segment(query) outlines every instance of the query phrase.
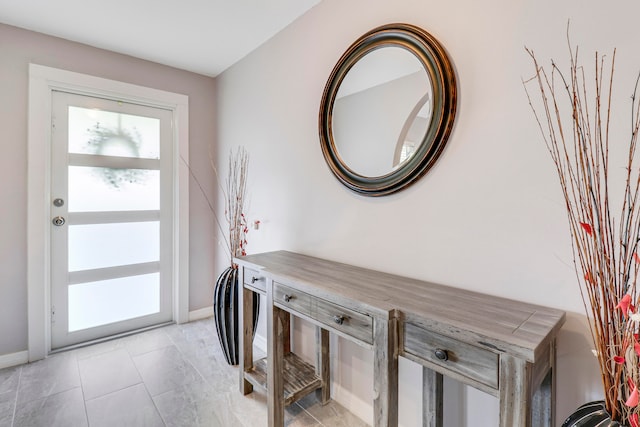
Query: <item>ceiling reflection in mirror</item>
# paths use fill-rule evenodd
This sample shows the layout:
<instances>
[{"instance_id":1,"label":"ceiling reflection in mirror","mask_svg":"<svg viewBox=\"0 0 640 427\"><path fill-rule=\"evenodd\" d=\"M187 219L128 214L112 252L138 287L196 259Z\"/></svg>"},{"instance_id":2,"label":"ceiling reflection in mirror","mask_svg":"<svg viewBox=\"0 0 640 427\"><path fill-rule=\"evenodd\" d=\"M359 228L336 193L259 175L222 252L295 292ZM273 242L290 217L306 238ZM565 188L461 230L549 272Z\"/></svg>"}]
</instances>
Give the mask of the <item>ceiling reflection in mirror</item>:
<instances>
[{"instance_id":1,"label":"ceiling reflection in mirror","mask_svg":"<svg viewBox=\"0 0 640 427\"><path fill-rule=\"evenodd\" d=\"M432 87L428 74L417 57L409 51L400 47L390 46L371 51L361 58L349 71L341 83L337 93L333 109L333 134L338 154L349 168L359 175L370 177L377 177L389 174L414 155L418 146L422 143L431 120L432 104Z\"/></svg>"},{"instance_id":2,"label":"ceiling reflection in mirror","mask_svg":"<svg viewBox=\"0 0 640 427\"><path fill-rule=\"evenodd\" d=\"M434 37L421 28L408 24L389 24L371 30L356 40L345 52L335 66L326 84L320 107L319 120L320 141L323 154L331 170L341 183L355 192L369 196L381 196L399 191L414 183L432 167L442 152L453 127L457 104L457 85L453 67L444 49Z\"/></svg>"}]
</instances>

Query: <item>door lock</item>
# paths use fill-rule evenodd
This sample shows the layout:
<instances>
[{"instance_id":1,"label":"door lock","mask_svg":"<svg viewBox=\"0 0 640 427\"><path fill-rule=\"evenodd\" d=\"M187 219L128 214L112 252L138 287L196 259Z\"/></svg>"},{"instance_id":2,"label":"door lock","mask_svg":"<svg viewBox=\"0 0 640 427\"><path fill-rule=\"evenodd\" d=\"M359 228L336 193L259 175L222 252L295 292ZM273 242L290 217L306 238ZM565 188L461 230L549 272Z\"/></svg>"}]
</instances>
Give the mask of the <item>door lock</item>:
<instances>
[{"instance_id":1,"label":"door lock","mask_svg":"<svg viewBox=\"0 0 640 427\"><path fill-rule=\"evenodd\" d=\"M65 218L61 216L55 216L52 221L53 225L57 226L61 226L65 224Z\"/></svg>"}]
</instances>

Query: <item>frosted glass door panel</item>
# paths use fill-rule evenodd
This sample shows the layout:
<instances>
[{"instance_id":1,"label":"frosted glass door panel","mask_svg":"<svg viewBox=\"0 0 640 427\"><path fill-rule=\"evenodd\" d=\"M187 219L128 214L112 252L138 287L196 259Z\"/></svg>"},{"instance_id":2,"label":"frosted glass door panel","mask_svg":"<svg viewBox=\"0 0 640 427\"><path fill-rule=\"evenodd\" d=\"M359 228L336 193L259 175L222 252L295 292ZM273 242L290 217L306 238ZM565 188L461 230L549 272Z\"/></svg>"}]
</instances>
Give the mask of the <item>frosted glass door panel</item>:
<instances>
[{"instance_id":1,"label":"frosted glass door panel","mask_svg":"<svg viewBox=\"0 0 640 427\"><path fill-rule=\"evenodd\" d=\"M69 226L68 247L69 255L69 272L158 261L160 257L159 221L147 222L79 225Z\"/></svg>"},{"instance_id":2,"label":"frosted glass door panel","mask_svg":"<svg viewBox=\"0 0 640 427\"><path fill-rule=\"evenodd\" d=\"M92 154L125 157L156 159L160 158L160 119L152 118L93 109L70 106L69 111L69 153Z\"/></svg>"},{"instance_id":3,"label":"frosted glass door panel","mask_svg":"<svg viewBox=\"0 0 640 427\"><path fill-rule=\"evenodd\" d=\"M68 327L70 332L76 331L156 313L160 311L160 288L159 273L149 274L74 285L69 286L68 296L69 300L69 320Z\"/></svg>"},{"instance_id":4,"label":"frosted glass door panel","mask_svg":"<svg viewBox=\"0 0 640 427\"><path fill-rule=\"evenodd\" d=\"M51 349L57 349L170 321L173 317L173 252L175 199L174 194L174 154L173 113L170 109L157 108L130 102L76 94L54 90L52 96L51 156L52 160L50 217L61 217L66 220L59 226L51 225Z\"/></svg>"},{"instance_id":5,"label":"frosted glass door panel","mask_svg":"<svg viewBox=\"0 0 640 427\"><path fill-rule=\"evenodd\" d=\"M154 210L160 210L160 171L156 170L128 169L116 169L96 167L74 166L69 166L68 170L69 212L123 211Z\"/></svg>"}]
</instances>

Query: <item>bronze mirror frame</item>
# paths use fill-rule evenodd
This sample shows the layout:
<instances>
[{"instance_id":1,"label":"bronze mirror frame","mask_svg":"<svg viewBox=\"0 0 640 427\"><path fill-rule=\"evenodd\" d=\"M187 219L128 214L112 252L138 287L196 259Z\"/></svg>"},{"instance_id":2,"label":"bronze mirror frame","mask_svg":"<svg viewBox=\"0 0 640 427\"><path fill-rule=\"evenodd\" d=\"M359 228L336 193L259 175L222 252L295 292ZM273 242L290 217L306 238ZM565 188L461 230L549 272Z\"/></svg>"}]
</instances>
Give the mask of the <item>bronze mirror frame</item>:
<instances>
[{"instance_id":1,"label":"bronze mirror frame","mask_svg":"<svg viewBox=\"0 0 640 427\"><path fill-rule=\"evenodd\" d=\"M412 184L425 174L435 163L445 146L453 127L457 105L457 85L455 72L445 50L435 38L423 29L410 24L394 23L375 28L358 38L344 53L335 66L328 80L323 93L319 115L319 129L322 152L332 172L345 186L360 194L368 196L378 196L387 195L401 190ZM396 169L382 176L368 177L354 172L341 158L335 144L332 127L334 102L340 85L351 68L364 56L372 51L388 46L402 47L415 55L426 71L432 85L433 111L430 124L416 152Z\"/></svg>"}]
</instances>

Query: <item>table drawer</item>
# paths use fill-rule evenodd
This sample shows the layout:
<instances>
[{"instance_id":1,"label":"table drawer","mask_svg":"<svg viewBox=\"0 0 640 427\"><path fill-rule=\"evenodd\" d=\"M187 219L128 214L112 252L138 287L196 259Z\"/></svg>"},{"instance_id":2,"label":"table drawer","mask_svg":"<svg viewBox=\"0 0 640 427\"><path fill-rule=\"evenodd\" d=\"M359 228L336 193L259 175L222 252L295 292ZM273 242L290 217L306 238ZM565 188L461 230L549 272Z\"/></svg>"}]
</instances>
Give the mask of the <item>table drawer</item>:
<instances>
[{"instance_id":1,"label":"table drawer","mask_svg":"<svg viewBox=\"0 0 640 427\"><path fill-rule=\"evenodd\" d=\"M354 311L339 305L294 289L274 281L274 303L287 309L291 309L301 314L319 322L325 325L329 328L343 333L356 339L372 345L373 339L373 321L371 317Z\"/></svg>"},{"instance_id":2,"label":"table drawer","mask_svg":"<svg viewBox=\"0 0 640 427\"><path fill-rule=\"evenodd\" d=\"M244 268L244 277L243 281L245 285L247 285L252 288L254 288L266 294L266 279L259 271L245 267Z\"/></svg>"},{"instance_id":3,"label":"table drawer","mask_svg":"<svg viewBox=\"0 0 640 427\"><path fill-rule=\"evenodd\" d=\"M274 303L289 309L291 309L305 315L309 315L311 306L310 303L310 295L305 293L288 287L274 281L273 287L274 297Z\"/></svg>"},{"instance_id":4,"label":"table drawer","mask_svg":"<svg viewBox=\"0 0 640 427\"><path fill-rule=\"evenodd\" d=\"M498 389L499 355L484 349L427 330L419 326L406 322L403 331L404 344L403 351L442 368L444 372L448 371L457 373L495 389Z\"/></svg>"},{"instance_id":5,"label":"table drawer","mask_svg":"<svg viewBox=\"0 0 640 427\"><path fill-rule=\"evenodd\" d=\"M344 333L361 341L371 344L373 343L373 321L370 316L357 312L319 298L311 298L311 317L320 322L334 329Z\"/></svg>"}]
</instances>

